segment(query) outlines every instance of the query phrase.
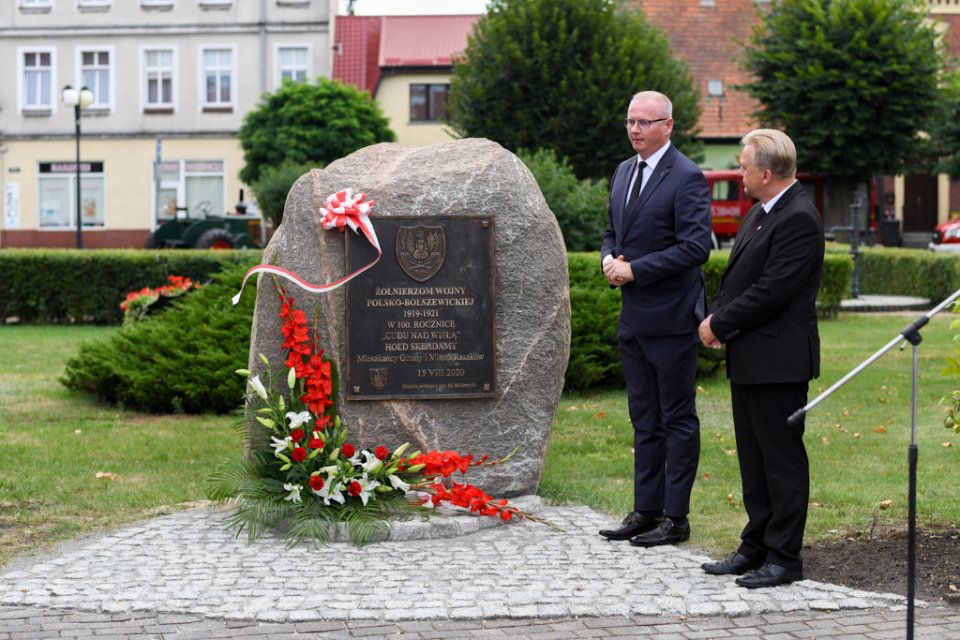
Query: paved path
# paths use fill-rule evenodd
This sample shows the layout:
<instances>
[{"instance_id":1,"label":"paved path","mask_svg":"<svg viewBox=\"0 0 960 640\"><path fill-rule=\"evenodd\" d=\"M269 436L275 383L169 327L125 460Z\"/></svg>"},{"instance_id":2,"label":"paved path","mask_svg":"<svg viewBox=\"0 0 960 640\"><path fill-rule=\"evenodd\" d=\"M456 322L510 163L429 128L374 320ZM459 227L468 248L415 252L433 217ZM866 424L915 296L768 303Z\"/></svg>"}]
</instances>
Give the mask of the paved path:
<instances>
[{"instance_id":1,"label":"paved path","mask_svg":"<svg viewBox=\"0 0 960 640\"><path fill-rule=\"evenodd\" d=\"M550 507L540 513L565 528L565 534L528 522L492 527L461 537L381 542L360 549L343 542L317 549L302 546L289 550L272 534L250 544L222 530L223 509L200 508L148 520L106 535L74 542L44 558L16 561L0 570L0 640L28 638L269 638L387 637L410 638L520 637L533 638L622 637L724 638L751 635L775 640L797 638L903 638L905 634L905 599L895 594L875 594L807 580L775 589L745 590L726 577L707 576L698 567L707 557L686 546L645 550L601 539L595 531L614 523L609 517L584 507ZM960 608L917 606L917 638L960 638Z\"/></svg>"}]
</instances>

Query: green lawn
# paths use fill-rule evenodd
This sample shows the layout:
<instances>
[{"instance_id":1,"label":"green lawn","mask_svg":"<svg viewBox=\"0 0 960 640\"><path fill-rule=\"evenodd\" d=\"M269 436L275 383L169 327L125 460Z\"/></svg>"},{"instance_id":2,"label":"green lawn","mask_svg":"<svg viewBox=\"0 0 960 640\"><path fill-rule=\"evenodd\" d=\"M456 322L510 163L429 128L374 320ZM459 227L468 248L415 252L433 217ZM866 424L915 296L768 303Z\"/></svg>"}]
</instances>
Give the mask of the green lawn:
<instances>
[{"instance_id":1,"label":"green lawn","mask_svg":"<svg viewBox=\"0 0 960 640\"><path fill-rule=\"evenodd\" d=\"M149 416L103 405L63 387L58 381L65 362L86 341L105 337L117 329L95 327L6 326L0 332L0 565L16 555L80 534L113 527L204 498L205 479L218 462L242 447L230 416ZM884 527L906 522L907 448L909 444L911 349L891 351L807 416L807 440L813 478L807 540L812 541L847 530L869 528L876 517ZM632 440L623 389L562 396L540 489L541 494L553 501L586 504L620 517L629 509L632 493ZM939 375L954 347L949 316L941 315L923 330L924 341L920 348L920 399L918 409L919 479L918 517L921 523L960 523L960 495L957 491L960 436L943 428L939 399L953 390L957 382ZM727 383L720 377L703 381L698 404L703 431L700 476L694 488L691 544L715 554L731 549L744 522ZM894 337L915 316L868 316L845 314L838 320L822 322L823 373L811 387L811 399Z\"/></svg>"}]
</instances>

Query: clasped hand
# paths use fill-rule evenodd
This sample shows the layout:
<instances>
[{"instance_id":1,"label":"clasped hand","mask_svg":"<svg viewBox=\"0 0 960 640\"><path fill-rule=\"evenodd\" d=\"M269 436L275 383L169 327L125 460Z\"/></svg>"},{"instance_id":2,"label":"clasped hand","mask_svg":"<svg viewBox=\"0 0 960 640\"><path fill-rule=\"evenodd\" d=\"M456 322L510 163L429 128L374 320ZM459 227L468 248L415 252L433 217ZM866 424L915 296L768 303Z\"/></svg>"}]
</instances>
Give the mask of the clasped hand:
<instances>
[{"instance_id":1,"label":"clasped hand","mask_svg":"<svg viewBox=\"0 0 960 640\"><path fill-rule=\"evenodd\" d=\"M612 260L608 260L603 266L603 273L611 286L619 287L634 280L633 273L629 263L625 260L623 254Z\"/></svg>"}]
</instances>

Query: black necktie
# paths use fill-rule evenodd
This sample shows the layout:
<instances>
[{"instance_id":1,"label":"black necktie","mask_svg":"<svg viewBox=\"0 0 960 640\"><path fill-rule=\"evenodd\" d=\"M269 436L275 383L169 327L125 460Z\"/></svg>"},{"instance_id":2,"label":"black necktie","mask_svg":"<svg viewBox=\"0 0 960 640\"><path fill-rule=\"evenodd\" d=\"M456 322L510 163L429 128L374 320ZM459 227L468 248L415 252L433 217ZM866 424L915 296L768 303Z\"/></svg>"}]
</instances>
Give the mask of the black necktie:
<instances>
[{"instance_id":1,"label":"black necktie","mask_svg":"<svg viewBox=\"0 0 960 640\"><path fill-rule=\"evenodd\" d=\"M640 161L637 166L636 177L629 195L625 211L629 212L634 204L638 196L642 186L643 170L647 164L645 161Z\"/></svg>"}]
</instances>

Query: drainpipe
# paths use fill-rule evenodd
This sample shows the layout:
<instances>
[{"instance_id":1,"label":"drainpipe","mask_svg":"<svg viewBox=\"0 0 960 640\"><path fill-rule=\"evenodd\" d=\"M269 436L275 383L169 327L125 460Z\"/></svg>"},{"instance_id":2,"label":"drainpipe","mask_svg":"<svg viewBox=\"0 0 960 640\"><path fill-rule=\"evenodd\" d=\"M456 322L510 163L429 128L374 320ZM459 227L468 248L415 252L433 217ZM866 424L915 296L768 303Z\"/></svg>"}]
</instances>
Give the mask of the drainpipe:
<instances>
[{"instance_id":1,"label":"drainpipe","mask_svg":"<svg viewBox=\"0 0 960 640\"><path fill-rule=\"evenodd\" d=\"M260 96L267 92L267 45L266 28L267 24L266 5L266 0L260 0L259 45L260 43Z\"/></svg>"}]
</instances>

